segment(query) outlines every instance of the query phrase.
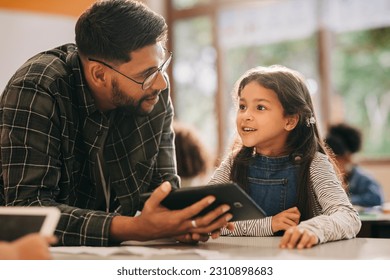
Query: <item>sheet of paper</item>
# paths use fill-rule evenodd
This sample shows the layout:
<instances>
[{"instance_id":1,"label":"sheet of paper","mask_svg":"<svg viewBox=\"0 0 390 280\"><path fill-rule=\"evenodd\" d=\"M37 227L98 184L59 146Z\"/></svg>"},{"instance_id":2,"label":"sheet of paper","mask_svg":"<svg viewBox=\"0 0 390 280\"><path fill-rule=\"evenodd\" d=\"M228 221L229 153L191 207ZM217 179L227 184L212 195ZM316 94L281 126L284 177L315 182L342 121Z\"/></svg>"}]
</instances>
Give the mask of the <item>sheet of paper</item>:
<instances>
[{"instance_id":1,"label":"sheet of paper","mask_svg":"<svg viewBox=\"0 0 390 280\"><path fill-rule=\"evenodd\" d=\"M79 246L75 247L54 247L50 248L51 253L74 254L74 255L81 254L98 255L96 256L107 257L113 255L134 255L146 258L154 256L175 255L180 255L184 254L197 255L204 259L229 259L231 255L218 252L214 250L196 249L170 249L160 248L141 246L130 246L108 247L98 247Z\"/></svg>"},{"instance_id":2,"label":"sheet of paper","mask_svg":"<svg viewBox=\"0 0 390 280\"><path fill-rule=\"evenodd\" d=\"M158 239L146 241L135 241L131 240L122 242L121 245L122 246L152 246L171 245L175 245L180 243L176 240L172 238L160 238L162 239Z\"/></svg>"}]
</instances>

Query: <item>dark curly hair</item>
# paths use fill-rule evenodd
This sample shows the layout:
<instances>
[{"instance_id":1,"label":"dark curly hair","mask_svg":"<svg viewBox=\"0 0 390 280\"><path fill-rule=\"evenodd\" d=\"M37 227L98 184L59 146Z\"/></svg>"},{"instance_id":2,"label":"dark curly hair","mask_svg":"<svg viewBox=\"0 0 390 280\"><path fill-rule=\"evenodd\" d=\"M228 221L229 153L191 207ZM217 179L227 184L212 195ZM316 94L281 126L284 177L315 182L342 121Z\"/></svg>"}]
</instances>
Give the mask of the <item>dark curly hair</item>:
<instances>
[{"instance_id":1,"label":"dark curly hair","mask_svg":"<svg viewBox=\"0 0 390 280\"><path fill-rule=\"evenodd\" d=\"M327 135L325 139L326 144L331 148L335 155L342 156L348 153L355 153L361 150L362 142L362 135L361 131L357 128L345 123L330 126Z\"/></svg>"},{"instance_id":2,"label":"dark curly hair","mask_svg":"<svg viewBox=\"0 0 390 280\"><path fill-rule=\"evenodd\" d=\"M191 178L196 176L205 174L211 166L211 161L207 150L204 145L201 141L195 129L176 121L173 123L173 127L175 134L175 145L177 164L177 169L179 177L187 178Z\"/></svg>"}]
</instances>

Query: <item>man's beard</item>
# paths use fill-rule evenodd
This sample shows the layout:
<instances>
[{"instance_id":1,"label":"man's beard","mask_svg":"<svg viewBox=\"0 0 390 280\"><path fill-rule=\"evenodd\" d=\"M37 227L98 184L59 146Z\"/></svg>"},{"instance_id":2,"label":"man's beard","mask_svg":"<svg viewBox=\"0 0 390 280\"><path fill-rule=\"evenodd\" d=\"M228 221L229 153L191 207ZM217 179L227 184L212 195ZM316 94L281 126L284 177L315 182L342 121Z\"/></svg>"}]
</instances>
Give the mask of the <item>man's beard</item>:
<instances>
[{"instance_id":1,"label":"man's beard","mask_svg":"<svg viewBox=\"0 0 390 280\"><path fill-rule=\"evenodd\" d=\"M147 99L157 95L159 94L159 91L154 91L150 94L144 96L137 101L132 97L127 95L122 91L120 89L116 80L112 80L112 103L119 109L126 114L133 115L141 116L145 116L150 114L150 111L144 111L141 106L143 102Z\"/></svg>"}]
</instances>

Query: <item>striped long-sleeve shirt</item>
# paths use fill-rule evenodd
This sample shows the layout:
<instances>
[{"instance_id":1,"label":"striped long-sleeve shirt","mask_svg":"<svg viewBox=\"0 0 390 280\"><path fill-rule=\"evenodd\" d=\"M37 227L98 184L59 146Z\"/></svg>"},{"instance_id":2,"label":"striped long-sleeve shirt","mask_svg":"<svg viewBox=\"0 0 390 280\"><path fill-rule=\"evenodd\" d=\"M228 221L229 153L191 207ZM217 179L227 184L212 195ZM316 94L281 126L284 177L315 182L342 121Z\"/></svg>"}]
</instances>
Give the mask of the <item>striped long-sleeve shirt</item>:
<instances>
[{"instance_id":1,"label":"striped long-sleeve shirt","mask_svg":"<svg viewBox=\"0 0 390 280\"><path fill-rule=\"evenodd\" d=\"M314 158L310 167L310 174L313 185L313 191L312 196L314 208L312 209L314 217L308 220L301 222L297 227L309 230L318 236L320 243L337 240L354 238L360 230L361 224L358 214L351 204L327 156L318 152ZM235 229L232 233L226 229L221 230L223 235L238 236L273 236L271 224L272 216L260 219L235 222ZM231 154L224 160L214 173L209 184L225 183L230 181L230 174L233 161L233 155Z\"/></svg>"}]
</instances>

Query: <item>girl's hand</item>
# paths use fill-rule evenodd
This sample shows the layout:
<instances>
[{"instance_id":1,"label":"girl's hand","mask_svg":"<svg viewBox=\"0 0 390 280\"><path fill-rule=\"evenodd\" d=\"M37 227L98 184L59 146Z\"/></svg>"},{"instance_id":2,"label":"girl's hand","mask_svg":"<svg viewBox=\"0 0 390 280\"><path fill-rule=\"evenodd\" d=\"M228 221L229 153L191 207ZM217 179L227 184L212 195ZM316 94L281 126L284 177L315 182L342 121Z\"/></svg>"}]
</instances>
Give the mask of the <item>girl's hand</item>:
<instances>
[{"instance_id":1,"label":"girl's hand","mask_svg":"<svg viewBox=\"0 0 390 280\"><path fill-rule=\"evenodd\" d=\"M306 229L301 229L297 227L293 227L289 229L284 233L284 234L279 245L280 248L286 248L290 249L297 248L297 249L310 248L317 244L318 244L319 240L317 236L312 232Z\"/></svg>"},{"instance_id":2,"label":"girl's hand","mask_svg":"<svg viewBox=\"0 0 390 280\"><path fill-rule=\"evenodd\" d=\"M300 217L300 213L297 207L292 207L272 217L271 226L272 226L272 230L274 233L281 230L286 230L290 228L290 227L297 226L299 222Z\"/></svg>"}]
</instances>

